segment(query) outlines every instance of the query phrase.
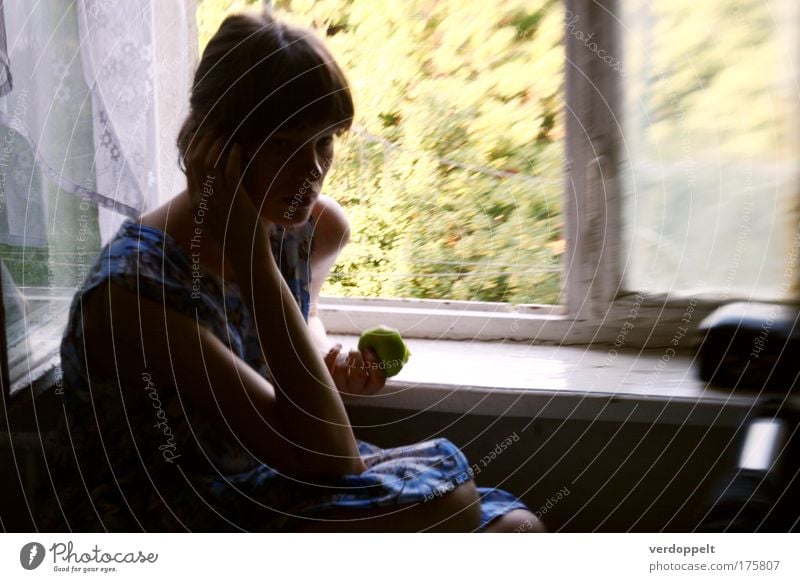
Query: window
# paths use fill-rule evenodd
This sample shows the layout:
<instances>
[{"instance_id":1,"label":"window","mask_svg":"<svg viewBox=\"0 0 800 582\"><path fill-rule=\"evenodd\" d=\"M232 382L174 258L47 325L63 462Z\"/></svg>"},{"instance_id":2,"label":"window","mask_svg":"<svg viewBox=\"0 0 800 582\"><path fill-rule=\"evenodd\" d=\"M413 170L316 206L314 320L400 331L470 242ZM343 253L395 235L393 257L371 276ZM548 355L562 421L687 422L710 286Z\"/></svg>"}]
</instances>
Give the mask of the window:
<instances>
[{"instance_id":1,"label":"window","mask_svg":"<svg viewBox=\"0 0 800 582\"><path fill-rule=\"evenodd\" d=\"M400 3L388 0L313 2L295 0L273 2L283 18L319 29L350 80L356 102L356 123L351 133L337 145L336 161L326 184L327 191L344 206L351 223L352 240L340 256L323 293L343 297L412 298L519 304L559 302L564 241L561 206L563 185L563 9L558 1L408 0ZM202 2L198 9L201 45L212 35L228 8L227 2Z\"/></svg>"},{"instance_id":2,"label":"window","mask_svg":"<svg viewBox=\"0 0 800 582\"><path fill-rule=\"evenodd\" d=\"M439 195L444 186L432 179L413 187L417 165L439 177L452 175L446 163L419 155L424 140L405 149L373 136L384 129L358 131L345 151L356 168L370 154L385 160L377 180L368 167L354 192L365 190L404 206L407 215L372 216L363 230L368 250L352 276L371 281L384 263L374 262L385 232L424 232L433 240L417 240L390 264L400 277L421 271L401 259L450 260L449 273L442 265L425 267L440 280L453 274L453 281L425 299L335 297L322 309L332 332L356 334L367 325L386 323L416 337L464 339L509 339L569 343L613 342L626 322L635 321L635 330L624 335L627 347L664 345L674 339L676 324L686 323L688 332L722 300L738 298L786 301L796 294L796 203L798 147L796 85L797 6L788 0L761 2L672 2L569 0L558 2L491 3L496 13L517 6L538 35L558 32L544 51L528 53L526 82L534 82L537 96L552 95L564 117L554 122L563 132L541 182L523 182L514 200L533 201L542 191L550 209L549 226L530 218L521 225L535 232L531 249L517 250L500 263L524 273L530 259L563 237L565 252L556 263L564 291L552 307L531 291L519 302L502 295L448 297L446 292L461 283L470 257L436 250L436 243L447 240L447 223L455 196ZM407 63L373 57L368 70L382 71L373 88L365 78L355 89L389 110L399 99L390 82ZM349 72L354 67L338 38L355 24L297 2L285 2L291 9L304 5L327 29ZM458 69L437 76L447 108L431 117L461 114L462 96L452 90ZM436 11L449 3L419 3L436 9L419 12L412 27L434 31L438 44L449 38L437 29L446 18ZM549 80L557 89L548 94L535 74L556 55L565 60L563 91L559 66L548 66ZM453 16L474 23L473 4L459 4ZM368 212L356 193L346 208L356 216ZM394 113L380 118L390 127L412 122ZM451 152L441 152L463 163L456 138ZM469 171L463 175L464 188L481 180ZM368 39L362 44L378 55L382 43ZM386 44L403 43L381 28ZM433 121L410 133L425 136ZM478 197L464 197L478 214ZM456 32L455 46L469 46ZM550 242L535 237L557 233ZM350 193L352 183L335 184ZM341 284L322 289L341 292ZM475 285L493 285L488 277ZM483 223L483 236L494 231ZM415 96L416 84L406 90ZM356 13L358 2L348 3Z\"/></svg>"},{"instance_id":3,"label":"window","mask_svg":"<svg viewBox=\"0 0 800 582\"><path fill-rule=\"evenodd\" d=\"M5 392L25 387L48 371L57 370L59 345L73 291L82 283L100 248L115 233L122 221L172 196L182 176L177 169L177 152L174 145L181 109L186 106L189 72L187 10L195 8L192 2L108 2L55 0L47 3L8 2L0 6L0 251L7 362L3 366Z\"/></svg>"},{"instance_id":4,"label":"window","mask_svg":"<svg viewBox=\"0 0 800 582\"><path fill-rule=\"evenodd\" d=\"M792 238L797 226L796 213L800 117L796 90L798 14L797 3L790 0L756 2L715 0L702 2L638 0L619 3L624 42L622 57L626 69L621 79L624 95L621 107L623 128L621 181L626 252L624 280L625 288L659 293L682 291L726 298L734 296L772 300L789 298L797 251L792 258Z\"/></svg>"},{"instance_id":5,"label":"window","mask_svg":"<svg viewBox=\"0 0 800 582\"><path fill-rule=\"evenodd\" d=\"M567 123L568 185L568 318L584 328L591 341L614 341L631 322L636 328L623 339L627 346L666 345L677 338L682 347L689 347L683 339L722 299L743 298L787 300L790 293L778 293L768 274L779 263L785 291L794 292L796 253L787 253L793 236L798 217L788 212L797 188L796 106L788 99L787 87L797 79L793 44L798 24L796 9L790 2L707 2L702 10L690 2L603 2L578 0L566 3L573 26L567 26L568 61L567 101L572 112ZM731 180L744 166L742 159L774 177L768 182ZM760 99L742 111L739 100L745 90ZM752 78L753 61L770 62L758 77ZM759 188L760 193L747 218L745 200ZM716 35L726 36L724 56L716 52ZM750 220L750 238L742 239L744 221ZM759 17L758 33L753 33L749 19Z\"/></svg>"},{"instance_id":6,"label":"window","mask_svg":"<svg viewBox=\"0 0 800 582\"><path fill-rule=\"evenodd\" d=\"M314 2L283 0L273 4L292 18L324 29L330 46L349 74L362 118L343 144L328 187L345 206L356 234L337 265L321 309L330 333L356 333L379 322L394 325L410 337L543 341L561 343L613 342L627 321L637 324L624 340L629 347L668 342L691 306L691 326L721 301L737 297L787 301L796 295L798 107L796 98L798 6L792 0L676 1L555 0L478 2L409 0L382 10L376 1ZM181 186L172 143L185 106L193 55L186 55L195 2L106 3L57 1L44 4L5 3L0 52L0 138L8 147L0 152L0 260L11 383L52 360L69 300L95 254L124 218L174 195ZM200 39L219 24L219 4L203 1L199 6ZM134 60L142 77L133 83L125 76Z\"/></svg>"}]
</instances>

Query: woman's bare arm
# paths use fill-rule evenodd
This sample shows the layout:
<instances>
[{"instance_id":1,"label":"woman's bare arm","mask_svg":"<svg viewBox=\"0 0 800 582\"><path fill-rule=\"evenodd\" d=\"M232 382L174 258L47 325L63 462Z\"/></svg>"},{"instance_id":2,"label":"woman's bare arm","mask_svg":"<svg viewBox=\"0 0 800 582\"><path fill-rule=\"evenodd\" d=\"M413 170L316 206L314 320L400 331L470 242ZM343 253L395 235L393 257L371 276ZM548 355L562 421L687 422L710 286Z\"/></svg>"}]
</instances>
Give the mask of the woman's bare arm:
<instances>
[{"instance_id":1,"label":"woman's bare arm","mask_svg":"<svg viewBox=\"0 0 800 582\"><path fill-rule=\"evenodd\" d=\"M318 315L318 303L321 289L341 251L350 240L350 228L348 219L342 207L334 199L321 194L312 210L314 221L314 231L312 240L310 305L308 325L315 343L324 351L332 347L321 319ZM369 396L376 393L384 387L386 380L385 375L379 365L377 354L370 348L359 350L354 346L339 358L341 344L336 345L330 359L331 363L328 367L341 394L347 397Z\"/></svg>"},{"instance_id":2,"label":"woman's bare arm","mask_svg":"<svg viewBox=\"0 0 800 582\"><path fill-rule=\"evenodd\" d=\"M311 268L310 303L308 325L314 339L321 350L326 351L333 345L328 338L325 328L318 314L318 306L320 291L341 251L348 244L350 237L350 231L349 222L341 206L333 199L325 195L320 195L311 211L314 225L312 240L312 250L310 258Z\"/></svg>"},{"instance_id":3,"label":"woman's bare arm","mask_svg":"<svg viewBox=\"0 0 800 582\"><path fill-rule=\"evenodd\" d=\"M326 443L314 440L321 437L315 427L316 422L294 406L281 406L280 401L287 399L202 324L108 281L96 289L84 302L84 330L87 359L87 371L90 376L119 380L127 387L137 387L144 373L149 374L159 391L174 387L185 404L188 422L210 424L221 432L230 431L254 457L283 473L305 479L328 478L361 471L360 459L352 459L349 450L338 450Z\"/></svg>"},{"instance_id":4,"label":"woman's bare arm","mask_svg":"<svg viewBox=\"0 0 800 582\"><path fill-rule=\"evenodd\" d=\"M260 269L250 269L251 257L244 255L234 258L234 267L245 300L253 316L261 342L265 360L276 383L275 388L278 413L297 446L308 449L318 455L323 466L331 465L336 469L344 467L347 473L359 473L365 469L341 397L317 347L312 338L298 306L279 270L266 242L259 240L253 247L252 264L265 266Z\"/></svg>"},{"instance_id":5,"label":"woman's bare arm","mask_svg":"<svg viewBox=\"0 0 800 582\"><path fill-rule=\"evenodd\" d=\"M187 167L190 197L199 205L202 201L199 176L212 176L206 203L209 207L203 222L204 232L224 249L224 259L231 264L242 295L253 317L262 353L275 384L277 411L295 445L314 457L316 466L324 474L360 473L366 468L359 454L356 440L342 401L332 377L310 334L299 307L280 271L271 250L270 233L274 227L259 214L243 185L241 147L237 143L224 153L225 138L209 135L201 139L199 146L192 151Z\"/></svg>"},{"instance_id":6,"label":"woman's bare arm","mask_svg":"<svg viewBox=\"0 0 800 582\"><path fill-rule=\"evenodd\" d=\"M186 396L199 398L205 405L206 417L229 423L234 433L245 435L247 442L263 459L273 458L295 473L326 478L365 470L350 423L335 384L311 338L301 312L275 262L269 243L269 223L264 223L241 185L241 147L235 146L223 157L224 138L206 133L191 150L187 162L188 194L194 204L207 203L202 236L223 248L256 325L261 351L275 381L274 386L235 359L235 354L210 333L200 321L193 321L167 308L162 303L149 301L112 284L108 285L107 304L95 308L108 315L96 331L98 361L108 357L107 345L117 346L115 336L110 344L103 344L104 330L120 329L123 358L133 353L132 366L121 372L129 383L142 375L145 363L158 369L158 378L174 382L178 389L195 390ZM201 364L208 374L204 381L196 371ZM216 416L209 414L219 402Z\"/></svg>"},{"instance_id":7,"label":"woman's bare arm","mask_svg":"<svg viewBox=\"0 0 800 582\"><path fill-rule=\"evenodd\" d=\"M260 216L243 185L241 147L237 143L226 150L224 137L207 133L190 152L187 165L188 195L198 207L205 202L208 208L203 222L203 236L215 241L224 251L224 258L231 264L244 299L253 317L263 355L275 383L276 404L277 412L295 446L313 456L316 468L323 474L359 473L365 470L350 423L335 384L310 336L301 312L278 268L271 250L270 235L273 226Z\"/></svg>"}]
</instances>

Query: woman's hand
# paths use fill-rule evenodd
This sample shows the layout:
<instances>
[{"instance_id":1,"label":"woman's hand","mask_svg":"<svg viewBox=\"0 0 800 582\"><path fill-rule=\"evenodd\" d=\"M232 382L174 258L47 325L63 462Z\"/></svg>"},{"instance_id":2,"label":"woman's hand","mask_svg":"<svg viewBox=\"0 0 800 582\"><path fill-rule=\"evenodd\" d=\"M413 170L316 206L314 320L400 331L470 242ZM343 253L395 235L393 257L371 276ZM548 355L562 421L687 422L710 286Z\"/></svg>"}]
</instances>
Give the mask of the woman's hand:
<instances>
[{"instance_id":1,"label":"woman's hand","mask_svg":"<svg viewBox=\"0 0 800 582\"><path fill-rule=\"evenodd\" d=\"M385 374L380 365L380 361L372 348L366 348L362 350L352 349L347 353L341 353L342 344L337 344L324 356L324 361L331 375L340 394L351 396L367 396L375 394L384 387L386 380Z\"/></svg>"},{"instance_id":2,"label":"woman's hand","mask_svg":"<svg viewBox=\"0 0 800 582\"><path fill-rule=\"evenodd\" d=\"M250 256L254 244L266 244L269 249L269 236L273 226L261 217L243 186L241 172L241 146L237 144L228 145L227 138L209 131L203 134L189 149L186 158L189 197L195 210L194 224L200 235L208 236L230 257Z\"/></svg>"}]
</instances>

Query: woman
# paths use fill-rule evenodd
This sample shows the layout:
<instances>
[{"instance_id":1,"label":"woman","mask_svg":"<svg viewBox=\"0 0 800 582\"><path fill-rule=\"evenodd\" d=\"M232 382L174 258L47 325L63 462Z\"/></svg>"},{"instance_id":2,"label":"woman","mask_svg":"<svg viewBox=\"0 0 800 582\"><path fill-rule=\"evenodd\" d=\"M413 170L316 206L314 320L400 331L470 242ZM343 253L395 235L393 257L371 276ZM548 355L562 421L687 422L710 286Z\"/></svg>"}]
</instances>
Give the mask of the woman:
<instances>
[{"instance_id":1,"label":"woman","mask_svg":"<svg viewBox=\"0 0 800 582\"><path fill-rule=\"evenodd\" d=\"M203 53L192 88L191 110L177 140L187 175L187 189L162 207L124 224L100 256L74 300L62 348L67 445L56 461L62 475L73 470L71 486L56 483L57 501L72 529L230 531L540 531L541 525L520 501L503 491L476 488L466 458L445 438L386 450L355 439L342 400L342 394L371 394L386 382L374 352L353 350L339 358L339 345L321 357L324 329L309 316L322 282L347 236L347 223L338 206L320 192L333 158L334 138L351 127L353 106L346 79L322 43L312 33L260 16L227 17Z\"/></svg>"}]
</instances>

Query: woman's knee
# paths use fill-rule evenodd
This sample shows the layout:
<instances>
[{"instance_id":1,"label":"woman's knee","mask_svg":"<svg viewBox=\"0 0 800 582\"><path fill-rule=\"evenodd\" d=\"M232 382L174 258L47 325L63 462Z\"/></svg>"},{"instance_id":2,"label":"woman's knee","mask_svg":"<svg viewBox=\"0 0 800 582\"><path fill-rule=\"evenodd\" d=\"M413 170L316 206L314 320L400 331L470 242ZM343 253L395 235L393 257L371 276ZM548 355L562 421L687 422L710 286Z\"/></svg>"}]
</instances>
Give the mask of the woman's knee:
<instances>
[{"instance_id":1,"label":"woman's knee","mask_svg":"<svg viewBox=\"0 0 800 582\"><path fill-rule=\"evenodd\" d=\"M380 508L367 509L341 508L333 509L307 522L299 524L293 531L312 532L473 532L480 525L480 500L474 483L470 481L439 497L404 508L397 506L386 509Z\"/></svg>"},{"instance_id":2,"label":"woman's knee","mask_svg":"<svg viewBox=\"0 0 800 582\"><path fill-rule=\"evenodd\" d=\"M547 533L548 531L543 522L535 515L528 510L520 509L515 509L493 520L486 528L486 532L491 533Z\"/></svg>"},{"instance_id":3,"label":"woman's knee","mask_svg":"<svg viewBox=\"0 0 800 582\"><path fill-rule=\"evenodd\" d=\"M432 523L428 531L442 531L459 532L472 531L479 527L481 518L480 499L474 481L469 481L456 487L451 491L436 500L425 502L425 505L429 505L428 510Z\"/></svg>"}]
</instances>

